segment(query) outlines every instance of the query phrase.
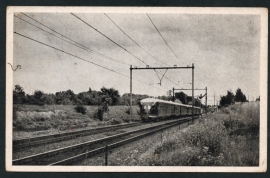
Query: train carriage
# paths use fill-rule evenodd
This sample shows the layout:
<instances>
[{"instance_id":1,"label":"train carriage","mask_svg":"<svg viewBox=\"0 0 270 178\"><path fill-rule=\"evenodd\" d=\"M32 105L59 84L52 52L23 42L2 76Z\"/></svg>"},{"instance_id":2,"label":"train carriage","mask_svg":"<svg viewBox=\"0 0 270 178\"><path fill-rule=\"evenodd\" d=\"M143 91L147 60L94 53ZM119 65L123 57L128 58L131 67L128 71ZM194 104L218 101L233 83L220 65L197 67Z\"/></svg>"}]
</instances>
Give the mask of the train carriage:
<instances>
[{"instance_id":1,"label":"train carriage","mask_svg":"<svg viewBox=\"0 0 270 178\"><path fill-rule=\"evenodd\" d=\"M141 118L144 121L152 121L150 120L156 121L162 119L164 119L175 116L179 117L182 116L187 116L192 115L192 106L188 105L186 105L174 102L151 98L147 98L142 100L141 101L141 108L140 112ZM201 114L201 108L197 107L194 107L194 115L198 115Z\"/></svg>"}]
</instances>

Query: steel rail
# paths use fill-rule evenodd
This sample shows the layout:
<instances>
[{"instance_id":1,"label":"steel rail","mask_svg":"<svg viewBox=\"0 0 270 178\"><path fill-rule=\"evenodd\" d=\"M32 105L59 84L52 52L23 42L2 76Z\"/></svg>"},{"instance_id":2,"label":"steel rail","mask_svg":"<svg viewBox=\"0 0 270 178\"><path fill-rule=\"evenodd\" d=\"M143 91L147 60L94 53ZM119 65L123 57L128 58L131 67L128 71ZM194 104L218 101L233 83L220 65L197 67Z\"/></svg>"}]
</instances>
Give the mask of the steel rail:
<instances>
[{"instance_id":1,"label":"steel rail","mask_svg":"<svg viewBox=\"0 0 270 178\"><path fill-rule=\"evenodd\" d=\"M191 119L188 119L184 120L180 120L179 122L173 123L167 126L161 127L163 128L158 128L142 134L126 139L113 143L107 146L108 149L112 149L123 145L139 139L149 135L166 129L174 126L180 124L184 123L188 121L191 121ZM80 160L85 159L85 157L89 158L90 156L94 156L100 153L101 153L105 152L106 146L102 146L102 147L84 153L59 161L50 164L47 166L60 165L70 165L75 162Z\"/></svg>"},{"instance_id":2,"label":"steel rail","mask_svg":"<svg viewBox=\"0 0 270 178\"><path fill-rule=\"evenodd\" d=\"M103 131L103 132L113 130L124 128L126 128L136 126L142 124L140 123L132 123L130 124L125 124L110 126L101 127L90 129L85 129L72 132L67 132L49 135L34 137L21 139L13 140L13 149L15 150L27 147L41 145L41 144L54 143L54 142L66 140L75 138L81 136L85 136Z\"/></svg>"},{"instance_id":3,"label":"steel rail","mask_svg":"<svg viewBox=\"0 0 270 178\"><path fill-rule=\"evenodd\" d=\"M81 148L99 143L117 138L122 137L127 135L136 133L149 130L160 127L160 126L173 124L174 123L178 123L184 121L190 120L190 118L186 118L184 119L178 120L157 125L148 127L143 129L138 129L131 131L123 133L117 134L99 139L89 141L82 143L77 144L70 146L53 150L50 151L37 154L13 160L12 159L12 164L15 165L23 165L32 161L40 159L45 158L56 155L60 153L64 153L69 151Z\"/></svg>"}]
</instances>

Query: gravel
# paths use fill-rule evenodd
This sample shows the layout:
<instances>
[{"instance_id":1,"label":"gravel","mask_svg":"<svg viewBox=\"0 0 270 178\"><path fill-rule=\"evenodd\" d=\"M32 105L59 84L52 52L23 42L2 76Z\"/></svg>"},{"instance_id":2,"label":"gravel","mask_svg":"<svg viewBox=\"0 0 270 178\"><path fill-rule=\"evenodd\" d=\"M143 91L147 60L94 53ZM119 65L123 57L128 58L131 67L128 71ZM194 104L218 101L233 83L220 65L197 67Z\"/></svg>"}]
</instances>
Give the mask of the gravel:
<instances>
[{"instance_id":1,"label":"gravel","mask_svg":"<svg viewBox=\"0 0 270 178\"><path fill-rule=\"evenodd\" d=\"M149 123L138 126L127 128L117 130L108 132L105 132L97 134L79 137L75 138L76 139L61 141L63 142L54 143L43 145L32 147L25 148L20 150L13 151L13 159L17 159L28 156L40 153L47 152L47 151L62 148L68 146L85 142L93 140L98 139L116 134L118 134L134 130L138 129L142 129L151 125L161 124L160 123L160 122L156 123Z\"/></svg>"},{"instance_id":2,"label":"gravel","mask_svg":"<svg viewBox=\"0 0 270 178\"><path fill-rule=\"evenodd\" d=\"M154 151L155 145L160 143L161 141L161 133L158 133L151 135L137 141L127 144L123 146L109 151L108 160L108 165L111 166L148 166L150 165L146 165L142 162L142 158L149 157L153 157L154 159L157 155L154 154ZM74 164L77 165L98 166L104 166L105 164L105 153L96 156L85 159ZM162 132L162 139L164 140L169 138L171 134L173 134L177 132L187 132L189 128L188 123L182 124L181 123L180 129L179 131L179 126L175 126L168 129Z\"/></svg>"}]
</instances>

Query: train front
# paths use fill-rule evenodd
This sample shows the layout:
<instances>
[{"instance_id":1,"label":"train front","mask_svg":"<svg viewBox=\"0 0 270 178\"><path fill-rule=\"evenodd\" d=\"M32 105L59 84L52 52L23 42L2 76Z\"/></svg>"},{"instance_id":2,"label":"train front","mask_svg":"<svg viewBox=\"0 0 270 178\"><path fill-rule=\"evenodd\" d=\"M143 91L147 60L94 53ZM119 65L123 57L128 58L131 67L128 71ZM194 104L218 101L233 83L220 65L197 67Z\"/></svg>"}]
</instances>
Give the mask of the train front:
<instances>
[{"instance_id":1,"label":"train front","mask_svg":"<svg viewBox=\"0 0 270 178\"><path fill-rule=\"evenodd\" d=\"M148 121L156 119L158 117L157 114L155 107L156 105L156 101L157 103L156 99L152 98L147 98L140 101L141 104L140 111L141 120L142 119L144 121Z\"/></svg>"}]
</instances>

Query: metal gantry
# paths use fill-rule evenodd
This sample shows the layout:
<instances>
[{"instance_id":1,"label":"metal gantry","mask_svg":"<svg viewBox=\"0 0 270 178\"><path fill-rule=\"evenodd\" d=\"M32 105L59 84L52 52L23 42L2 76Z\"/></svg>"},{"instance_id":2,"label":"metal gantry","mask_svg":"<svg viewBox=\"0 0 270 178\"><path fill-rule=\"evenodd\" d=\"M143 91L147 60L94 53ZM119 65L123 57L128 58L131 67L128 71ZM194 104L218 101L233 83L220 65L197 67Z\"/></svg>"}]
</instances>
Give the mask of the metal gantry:
<instances>
[{"instance_id":1,"label":"metal gantry","mask_svg":"<svg viewBox=\"0 0 270 178\"><path fill-rule=\"evenodd\" d=\"M192 119L193 121L194 109L194 69L195 67L193 63L192 62L192 66L180 67L175 66L173 67L149 67L148 64L145 68L139 67L132 67L132 64L130 67L130 120L132 120L132 70L151 70L162 69L166 69L166 71L170 69L192 69ZM161 81L163 78L166 72L165 72L163 76L161 76L163 77L158 79L160 79L160 83L159 83L161 86Z\"/></svg>"},{"instance_id":2,"label":"metal gantry","mask_svg":"<svg viewBox=\"0 0 270 178\"><path fill-rule=\"evenodd\" d=\"M205 97L206 97L205 101L206 111L206 116L207 114L207 87L204 89L194 89L194 87L191 88L193 89L183 89L185 88L177 89L173 88L173 97L173 101L175 101L175 92L174 91L177 90L183 90L181 91L186 90L192 90L192 102L194 106L193 99L194 101L194 92L193 94L194 90L205 90L206 92Z\"/></svg>"}]
</instances>

